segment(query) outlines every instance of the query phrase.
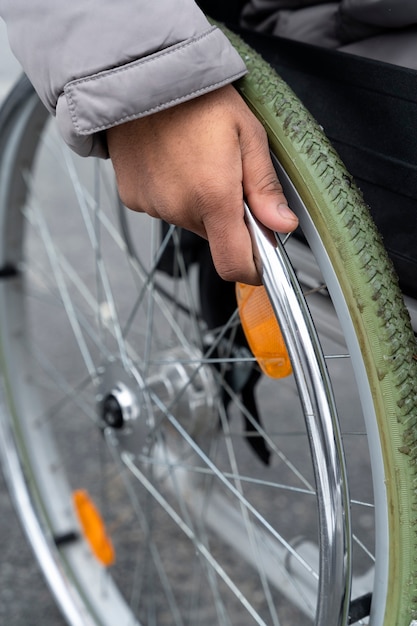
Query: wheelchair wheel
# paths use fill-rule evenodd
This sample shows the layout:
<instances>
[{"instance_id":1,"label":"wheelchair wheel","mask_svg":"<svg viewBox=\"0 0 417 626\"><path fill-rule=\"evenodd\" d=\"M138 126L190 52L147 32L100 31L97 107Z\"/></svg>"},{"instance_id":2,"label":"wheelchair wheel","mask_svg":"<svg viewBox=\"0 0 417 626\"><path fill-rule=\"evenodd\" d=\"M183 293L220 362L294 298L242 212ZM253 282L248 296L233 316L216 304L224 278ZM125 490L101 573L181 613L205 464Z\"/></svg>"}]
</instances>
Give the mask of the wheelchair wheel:
<instances>
[{"instance_id":1,"label":"wheelchair wheel","mask_svg":"<svg viewBox=\"0 0 417 626\"><path fill-rule=\"evenodd\" d=\"M280 380L264 378L242 335L235 306L221 322L209 323L202 303L211 293L198 294L198 285L209 285L185 257L180 233L169 226L162 237L159 222L124 210L117 198L109 163L77 159L61 144L53 125L25 79L17 86L2 110L0 121L0 308L1 368L7 411L1 418L2 459L8 484L25 531L66 620L71 624L124 625L364 624L409 626L415 615L415 424L416 418L414 340L392 272L359 195L322 134L291 92L255 54L236 41L252 70L239 89L268 128L275 161L300 219L304 237L269 249L255 223L252 227L264 263L265 281L290 352L294 375ZM172 272L160 271L167 249L172 253Z\"/></svg>"}]
</instances>

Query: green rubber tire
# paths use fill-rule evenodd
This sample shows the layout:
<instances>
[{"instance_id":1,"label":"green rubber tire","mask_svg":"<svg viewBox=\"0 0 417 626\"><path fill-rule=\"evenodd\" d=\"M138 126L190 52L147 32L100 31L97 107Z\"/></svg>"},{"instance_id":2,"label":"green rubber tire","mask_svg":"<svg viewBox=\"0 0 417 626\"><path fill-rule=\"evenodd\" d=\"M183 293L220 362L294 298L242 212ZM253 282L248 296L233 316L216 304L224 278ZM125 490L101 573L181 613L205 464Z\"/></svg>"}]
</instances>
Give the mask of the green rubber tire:
<instances>
[{"instance_id":1,"label":"green rubber tire","mask_svg":"<svg viewBox=\"0 0 417 626\"><path fill-rule=\"evenodd\" d=\"M323 131L289 87L265 61L235 34L225 31L245 62L249 72L237 85L241 94L266 129L271 148L291 178L306 207L323 243L344 296L363 357L374 406L383 461L388 517L389 549L384 557L388 562L388 582L383 621L377 626L410 626L410 622L417 617L417 494L416 489L417 467L417 368L415 339L394 271L372 219L360 193Z\"/></svg>"}]
</instances>

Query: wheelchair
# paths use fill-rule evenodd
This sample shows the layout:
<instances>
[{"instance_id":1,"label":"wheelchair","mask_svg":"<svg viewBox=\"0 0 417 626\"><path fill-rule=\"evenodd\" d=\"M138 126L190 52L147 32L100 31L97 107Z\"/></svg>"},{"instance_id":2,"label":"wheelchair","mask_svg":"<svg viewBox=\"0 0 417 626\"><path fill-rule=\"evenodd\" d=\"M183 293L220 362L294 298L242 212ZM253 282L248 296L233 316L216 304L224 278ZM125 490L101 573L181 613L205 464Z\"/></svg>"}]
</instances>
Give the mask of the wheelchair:
<instances>
[{"instance_id":1,"label":"wheelchair","mask_svg":"<svg viewBox=\"0 0 417 626\"><path fill-rule=\"evenodd\" d=\"M254 289L222 282L215 274L206 245L186 232L126 210L118 197L110 164L104 161L79 159L62 144L53 123L25 77L20 80L0 110L0 358L5 411L0 420L1 463L22 524L64 618L73 626L194 625L346 626L352 624L411 626L417 623L417 436L416 282L412 280L413 257L397 250L398 233L380 234L367 205L400 196L405 213L414 201L412 176L400 175L391 196L373 177L373 172L344 138L339 105L344 93L334 89L337 61L323 72L322 51L245 32L238 35L223 27L250 69L236 87L267 129L273 162L301 228L291 237L270 236L246 210L264 287ZM315 118L303 104L316 80L334 99L310 98ZM376 67L365 62L357 79L368 85ZM386 66L401 87L406 72ZM339 55L355 74L355 59Z\"/></svg>"}]
</instances>

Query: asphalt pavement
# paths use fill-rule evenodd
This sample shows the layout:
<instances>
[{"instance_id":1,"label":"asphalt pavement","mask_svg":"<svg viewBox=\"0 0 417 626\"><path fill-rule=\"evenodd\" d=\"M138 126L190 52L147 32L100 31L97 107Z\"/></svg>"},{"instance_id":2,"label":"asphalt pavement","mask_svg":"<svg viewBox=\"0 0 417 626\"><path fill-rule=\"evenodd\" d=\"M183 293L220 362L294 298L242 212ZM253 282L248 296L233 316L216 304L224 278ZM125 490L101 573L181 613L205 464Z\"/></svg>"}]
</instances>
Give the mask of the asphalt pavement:
<instances>
[{"instance_id":1,"label":"asphalt pavement","mask_svg":"<svg viewBox=\"0 0 417 626\"><path fill-rule=\"evenodd\" d=\"M24 536L10 500L3 477L0 469L0 626L65 626L65 623L57 609ZM9 51L4 24L0 21L0 102L5 96L20 73L19 65ZM348 407L348 414L353 413L351 391L348 384L344 384L344 405ZM1 398L0 396L0 411L2 411ZM286 411L282 410L283 416Z\"/></svg>"},{"instance_id":2,"label":"asphalt pavement","mask_svg":"<svg viewBox=\"0 0 417 626\"><path fill-rule=\"evenodd\" d=\"M24 536L10 500L1 471L0 472L0 626L64 626L64 622L53 601ZM4 23L0 19L0 102L5 97L20 72L20 66L11 53L8 44ZM0 403L0 412L2 408Z\"/></svg>"}]
</instances>

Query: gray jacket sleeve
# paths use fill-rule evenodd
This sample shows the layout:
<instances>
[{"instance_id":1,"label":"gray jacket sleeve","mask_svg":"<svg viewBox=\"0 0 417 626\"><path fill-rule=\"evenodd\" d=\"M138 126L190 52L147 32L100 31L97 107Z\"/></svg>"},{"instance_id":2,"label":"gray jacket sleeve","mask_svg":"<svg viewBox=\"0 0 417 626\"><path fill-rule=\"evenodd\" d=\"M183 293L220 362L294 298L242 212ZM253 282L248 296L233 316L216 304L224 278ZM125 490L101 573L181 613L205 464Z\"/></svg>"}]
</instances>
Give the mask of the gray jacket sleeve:
<instances>
[{"instance_id":1,"label":"gray jacket sleeve","mask_svg":"<svg viewBox=\"0 0 417 626\"><path fill-rule=\"evenodd\" d=\"M102 131L112 126L156 112L210 91L235 80L245 73L244 63L219 29L212 27L193 0L0 0L0 14L6 22L11 48L48 109L56 115L60 130L66 141L76 152L86 156L90 154L106 156L106 148Z\"/></svg>"}]
</instances>

